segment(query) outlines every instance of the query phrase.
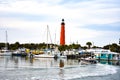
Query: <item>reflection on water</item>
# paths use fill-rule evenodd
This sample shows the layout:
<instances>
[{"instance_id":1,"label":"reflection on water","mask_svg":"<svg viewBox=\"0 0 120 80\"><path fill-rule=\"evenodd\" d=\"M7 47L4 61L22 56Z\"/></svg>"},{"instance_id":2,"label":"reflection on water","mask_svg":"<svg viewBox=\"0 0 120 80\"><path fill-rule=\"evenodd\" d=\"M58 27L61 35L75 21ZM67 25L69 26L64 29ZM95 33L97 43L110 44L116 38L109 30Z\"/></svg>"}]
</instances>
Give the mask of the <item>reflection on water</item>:
<instances>
[{"instance_id":1,"label":"reflection on water","mask_svg":"<svg viewBox=\"0 0 120 80\"><path fill-rule=\"evenodd\" d=\"M101 60L100 63L103 64L115 65L120 66L120 61L109 61Z\"/></svg>"},{"instance_id":2,"label":"reflection on water","mask_svg":"<svg viewBox=\"0 0 120 80\"><path fill-rule=\"evenodd\" d=\"M79 63L81 62L79 60L69 59L61 59L47 58L35 58L21 57L13 57L7 56L3 57L5 56L0 56L0 66L2 66L4 68L18 68L27 67L25 68L30 67L35 68L33 67L38 68L49 68L53 67L51 68L58 67L63 68L69 66L81 65ZM116 65L120 66L120 61L102 61L101 59L100 63L103 64Z\"/></svg>"},{"instance_id":3,"label":"reflection on water","mask_svg":"<svg viewBox=\"0 0 120 80\"><path fill-rule=\"evenodd\" d=\"M64 61L67 61L67 59L61 59L47 58L35 58L21 57L13 57L7 56L3 57L5 56L0 56L0 66L2 66L4 68L12 68L10 67L15 68L30 67L34 67L38 68L36 67L40 68L44 68L57 67L63 68L64 66Z\"/></svg>"},{"instance_id":4,"label":"reflection on water","mask_svg":"<svg viewBox=\"0 0 120 80\"><path fill-rule=\"evenodd\" d=\"M62 68L64 67L64 61L60 59L59 67Z\"/></svg>"},{"instance_id":5,"label":"reflection on water","mask_svg":"<svg viewBox=\"0 0 120 80\"><path fill-rule=\"evenodd\" d=\"M79 63L81 62L79 60L69 59L61 59L47 58L35 58L21 57L13 57L7 56L3 57L5 56L0 56L0 66L2 66L4 68L19 68L26 67L30 67L35 68L33 67L38 68L49 68L53 67L51 68L58 67L63 68L69 66L81 65ZM102 61L101 59L100 63L103 64L116 65L120 66L120 61Z\"/></svg>"},{"instance_id":6,"label":"reflection on water","mask_svg":"<svg viewBox=\"0 0 120 80\"><path fill-rule=\"evenodd\" d=\"M78 80L84 77L84 78L89 76L101 76L99 77L106 75L111 75L116 73L117 71L117 67L112 65L120 65L120 62L115 61L111 62L105 61L101 61L101 62L97 64L87 65L81 65L79 60L67 59L62 59L44 58L36 58L20 57L0 56L0 78L3 80L66 80L71 79L73 80L78 78ZM106 80L102 78L100 78L103 80ZM109 63L110 65L108 65ZM100 64L101 63L103 64Z\"/></svg>"},{"instance_id":7,"label":"reflection on water","mask_svg":"<svg viewBox=\"0 0 120 80\"><path fill-rule=\"evenodd\" d=\"M60 69L59 74L60 80L62 80L63 77L64 79L64 69Z\"/></svg>"}]
</instances>

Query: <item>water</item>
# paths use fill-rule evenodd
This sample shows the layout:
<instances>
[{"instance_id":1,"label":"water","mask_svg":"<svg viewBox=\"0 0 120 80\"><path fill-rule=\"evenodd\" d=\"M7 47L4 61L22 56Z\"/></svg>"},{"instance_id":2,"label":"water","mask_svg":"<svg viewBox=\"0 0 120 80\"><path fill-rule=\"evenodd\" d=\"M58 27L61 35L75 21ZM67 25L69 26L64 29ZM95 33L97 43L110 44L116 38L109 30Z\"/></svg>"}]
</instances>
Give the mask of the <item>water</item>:
<instances>
[{"instance_id":1,"label":"water","mask_svg":"<svg viewBox=\"0 0 120 80\"><path fill-rule=\"evenodd\" d=\"M70 60L64 59L57 59L57 60L50 58L36 58L32 59L28 58L14 57L10 57L8 56L4 57L0 56L0 80L120 80L120 63L118 62L109 62L109 64L105 61L101 61L101 63L95 64L85 65L81 65L79 61L78 60L74 60L68 59Z\"/></svg>"}]
</instances>

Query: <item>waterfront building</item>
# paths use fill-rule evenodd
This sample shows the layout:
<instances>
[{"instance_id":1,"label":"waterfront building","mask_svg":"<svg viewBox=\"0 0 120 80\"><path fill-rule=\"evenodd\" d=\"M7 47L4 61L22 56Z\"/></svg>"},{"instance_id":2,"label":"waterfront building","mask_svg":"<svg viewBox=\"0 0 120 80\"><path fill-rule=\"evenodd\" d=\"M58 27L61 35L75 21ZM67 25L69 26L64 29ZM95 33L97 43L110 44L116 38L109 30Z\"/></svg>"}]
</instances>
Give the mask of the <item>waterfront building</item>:
<instances>
[{"instance_id":1,"label":"waterfront building","mask_svg":"<svg viewBox=\"0 0 120 80\"><path fill-rule=\"evenodd\" d=\"M120 56L119 53L113 52L109 51L111 50L99 49L89 49L86 51L93 53L95 58L97 59L106 60L120 60Z\"/></svg>"}]
</instances>

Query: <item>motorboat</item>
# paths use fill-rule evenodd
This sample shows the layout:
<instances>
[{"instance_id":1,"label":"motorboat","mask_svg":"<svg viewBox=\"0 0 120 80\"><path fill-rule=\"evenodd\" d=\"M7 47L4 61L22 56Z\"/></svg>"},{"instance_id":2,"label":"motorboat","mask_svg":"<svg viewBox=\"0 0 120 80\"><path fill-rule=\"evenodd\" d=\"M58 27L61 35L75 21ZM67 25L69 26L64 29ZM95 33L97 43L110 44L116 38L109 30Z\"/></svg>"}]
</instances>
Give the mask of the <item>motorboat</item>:
<instances>
[{"instance_id":1,"label":"motorboat","mask_svg":"<svg viewBox=\"0 0 120 80\"><path fill-rule=\"evenodd\" d=\"M80 61L81 64L97 64L97 60L93 58L89 57L87 58L81 58Z\"/></svg>"},{"instance_id":2,"label":"motorboat","mask_svg":"<svg viewBox=\"0 0 120 80\"><path fill-rule=\"evenodd\" d=\"M12 51L12 56L17 56L26 57L28 55L25 51L25 48L22 48L17 50L13 52Z\"/></svg>"}]
</instances>

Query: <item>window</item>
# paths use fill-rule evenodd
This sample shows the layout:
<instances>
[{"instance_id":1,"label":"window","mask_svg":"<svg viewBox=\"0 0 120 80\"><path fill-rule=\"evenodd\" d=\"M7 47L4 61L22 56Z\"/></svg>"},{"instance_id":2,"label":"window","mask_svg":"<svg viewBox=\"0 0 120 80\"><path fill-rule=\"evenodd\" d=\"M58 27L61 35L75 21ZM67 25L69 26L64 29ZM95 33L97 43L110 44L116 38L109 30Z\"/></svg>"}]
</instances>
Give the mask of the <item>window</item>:
<instances>
[{"instance_id":1,"label":"window","mask_svg":"<svg viewBox=\"0 0 120 80\"><path fill-rule=\"evenodd\" d=\"M103 54L100 55L103 56Z\"/></svg>"}]
</instances>

